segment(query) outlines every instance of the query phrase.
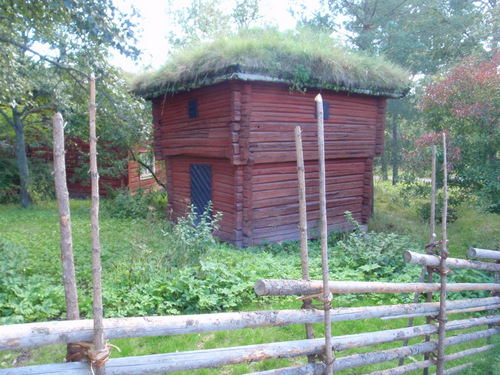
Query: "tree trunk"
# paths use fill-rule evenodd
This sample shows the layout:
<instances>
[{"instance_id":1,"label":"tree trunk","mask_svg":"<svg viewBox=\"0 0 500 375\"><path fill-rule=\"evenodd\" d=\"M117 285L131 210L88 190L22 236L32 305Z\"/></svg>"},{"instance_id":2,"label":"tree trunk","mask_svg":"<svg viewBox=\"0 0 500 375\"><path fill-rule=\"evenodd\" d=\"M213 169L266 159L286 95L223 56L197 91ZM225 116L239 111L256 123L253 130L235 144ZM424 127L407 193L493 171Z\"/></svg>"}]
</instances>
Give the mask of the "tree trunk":
<instances>
[{"instance_id":1,"label":"tree trunk","mask_svg":"<svg viewBox=\"0 0 500 375\"><path fill-rule=\"evenodd\" d=\"M28 163L28 159L26 151L26 145L24 129L24 125L21 118L17 108L12 109L14 124L14 128L16 136L16 143L15 152L18 164L18 168L20 177L21 189L21 197L22 207L26 207L31 206L33 202L30 194L28 190L30 183Z\"/></svg>"},{"instance_id":2,"label":"tree trunk","mask_svg":"<svg viewBox=\"0 0 500 375\"><path fill-rule=\"evenodd\" d=\"M394 185L398 184L399 172L399 144L397 126L397 122L393 121L392 125L393 139L393 156L392 160L393 164L392 183Z\"/></svg>"},{"instance_id":3,"label":"tree trunk","mask_svg":"<svg viewBox=\"0 0 500 375\"><path fill-rule=\"evenodd\" d=\"M388 178L387 157L385 152L383 152L380 158L381 166L381 178L383 181L387 181L388 179Z\"/></svg>"}]
</instances>

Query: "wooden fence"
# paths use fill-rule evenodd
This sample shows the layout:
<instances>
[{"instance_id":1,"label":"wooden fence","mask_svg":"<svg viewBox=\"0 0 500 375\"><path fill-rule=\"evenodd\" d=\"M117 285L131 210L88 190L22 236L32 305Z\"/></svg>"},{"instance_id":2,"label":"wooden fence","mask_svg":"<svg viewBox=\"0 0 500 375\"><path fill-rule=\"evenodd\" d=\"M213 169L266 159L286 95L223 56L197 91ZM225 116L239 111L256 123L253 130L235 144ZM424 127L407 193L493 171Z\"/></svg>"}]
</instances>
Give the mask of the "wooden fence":
<instances>
[{"instance_id":1,"label":"wooden fence","mask_svg":"<svg viewBox=\"0 0 500 375\"><path fill-rule=\"evenodd\" d=\"M302 310L263 311L176 316L104 319L104 332L107 339L139 337L163 336L265 327L271 327L324 322L324 312L320 310ZM111 358L106 364L106 374L159 374L281 358L314 356L325 352L325 339L311 339L216 349L119 358ZM0 350L24 349L47 345L92 341L93 320L77 320L0 326ZM493 297L446 301L446 315L484 311L483 316L449 321L445 325L445 331L467 331L444 339L443 343L446 348L466 342L490 337L500 333L500 315L494 315L492 311L500 308L500 296ZM348 308L337 308L330 310L333 329L338 322L378 318L391 319L438 315L440 310L439 302ZM375 332L359 333L331 338L332 348L337 354L345 350L421 337L438 333L438 324L433 323ZM423 341L415 344L335 358L332 370L337 371L433 352L438 348L439 340ZM330 293L398 293L439 291L439 284L415 283L406 284L371 282L329 282ZM254 286L258 295L314 295L322 292L322 282L297 280L258 280ZM87 362L71 362L0 370L0 374L92 374ZM500 274L500 252L471 249L469 255L497 260L493 263L449 258L447 262L452 267L486 270ZM321 362L262 372L258 374L325 374L325 364ZM413 370L429 368L436 365L436 359L427 359L372 374L402 374ZM500 289L500 284L447 284L448 291L491 290L496 294ZM405 252L404 258L409 262L429 266L436 264L440 258ZM445 362L490 350L494 346L489 344L445 356ZM447 370L447 374L463 369L463 365Z\"/></svg>"}]
</instances>

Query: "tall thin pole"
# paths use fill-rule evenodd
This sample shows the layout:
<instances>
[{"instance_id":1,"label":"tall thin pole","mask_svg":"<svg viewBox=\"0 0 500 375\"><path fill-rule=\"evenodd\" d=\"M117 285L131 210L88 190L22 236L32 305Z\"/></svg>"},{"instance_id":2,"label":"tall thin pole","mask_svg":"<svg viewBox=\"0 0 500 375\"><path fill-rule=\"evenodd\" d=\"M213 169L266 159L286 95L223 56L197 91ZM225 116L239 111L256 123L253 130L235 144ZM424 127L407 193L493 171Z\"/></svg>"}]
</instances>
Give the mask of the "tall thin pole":
<instances>
[{"instance_id":1,"label":"tall thin pole","mask_svg":"<svg viewBox=\"0 0 500 375\"><path fill-rule=\"evenodd\" d=\"M331 294L329 290L328 250L327 241L327 223L326 200L326 180L325 159L324 136L323 103L321 94L318 94L315 99L317 108L318 128L318 145L319 165L320 205L321 239L321 252L323 283L323 296L325 320L325 341L326 363L326 374L329 375L333 373L333 366L334 360L332 351L331 326Z\"/></svg>"},{"instance_id":2,"label":"tall thin pole","mask_svg":"<svg viewBox=\"0 0 500 375\"><path fill-rule=\"evenodd\" d=\"M446 316L446 304L447 292L446 288L447 276L448 271L446 267L446 260L449 254L447 248L447 216L448 202L447 179L447 161L446 138L446 134L443 132L443 166L444 174L443 193L444 197L442 223L442 238L441 261L439 269L441 276L440 301L440 312L437 319L439 324L438 331L438 348L436 374L441 375L444 373L445 354L445 348L444 341L446 337L445 332L447 319Z\"/></svg>"},{"instance_id":3,"label":"tall thin pole","mask_svg":"<svg viewBox=\"0 0 500 375\"><path fill-rule=\"evenodd\" d=\"M431 187L431 191L430 234L430 246L426 250L428 254L434 254L434 249L436 241L436 232L435 228L436 212L436 158L437 151L436 150L436 145L434 145L432 151L432 172ZM433 283L434 267L427 267L428 283ZM428 292L426 302L432 302L433 294L432 292ZM426 323L429 324L433 321L431 316L426 316ZM425 338L426 343L430 341L431 337L427 334ZM428 368L424 368L423 375L428 375ZM424 360L428 360L430 356L426 353L424 356Z\"/></svg>"},{"instance_id":4,"label":"tall thin pole","mask_svg":"<svg viewBox=\"0 0 500 375\"><path fill-rule=\"evenodd\" d=\"M302 280L310 280L308 258L308 247L307 224L307 206L306 197L305 174L305 170L303 154L303 150L301 132L302 132L300 126L295 127L295 139L297 159L298 184L299 200L299 209L300 221L299 225L301 249ZM313 325L310 323L306 323L305 326L307 339L313 339L314 337ZM309 298L303 301L302 308L307 309L311 308L311 304L312 300ZM309 363L314 363L314 356L308 356Z\"/></svg>"},{"instance_id":5,"label":"tall thin pole","mask_svg":"<svg viewBox=\"0 0 500 375\"><path fill-rule=\"evenodd\" d=\"M63 274L63 281L64 285L67 316L68 320L79 320L79 311L75 272L73 249L72 232L70 211L69 196L66 179L65 157L64 134L64 123L62 115L58 112L53 116L53 139L54 171L55 189L57 198L60 226L60 244Z\"/></svg>"},{"instance_id":6,"label":"tall thin pole","mask_svg":"<svg viewBox=\"0 0 500 375\"><path fill-rule=\"evenodd\" d=\"M433 146L432 164L431 189L431 204L430 211L431 209L430 220L430 243L426 247L427 253L432 253L436 237L435 230L435 194L436 162L436 146ZM423 282L425 278L426 272L430 277L429 282L432 282L432 267L422 267L421 273L419 278L419 282ZM413 302L415 303L419 302L420 292L416 292L414 296ZM414 321L414 317L410 317L408 323L408 327L413 326ZM428 292L427 297L427 302L432 302L432 292ZM402 366L404 363L405 357L399 359L399 366ZM409 341L407 338L403 342L403 346L407 346ZM428 368L424 368L423 373L424 375L428 375ZM432 317L427 317L427 322L429 325ZM430 335L426 335L426 341L430 341ZM427 360L428 358L428 354L424 354L424 359Z\"/></svg>"},{"instance_id":7,"label":"tall thin pole","mask_svg":"<svg viewBox=\"0 0 500 375\"><path fill-rule=\"evenodd\" d=\"M95 87L96 79L92 72L90 79L90 103L89 107L90 127L90 163L91 185L91 226L92 248L92 264L93 286L93 304L94 326L94 351L93 355L96 360L91 357L92 364L96 366L96 374L103 375L106 373L104 363L96 362L105 350L102 301L101 262L100 255L101 251L99 229L99 176L97 166L97 156L96 117L96 91Z\"/></svg>"}]
</instances>

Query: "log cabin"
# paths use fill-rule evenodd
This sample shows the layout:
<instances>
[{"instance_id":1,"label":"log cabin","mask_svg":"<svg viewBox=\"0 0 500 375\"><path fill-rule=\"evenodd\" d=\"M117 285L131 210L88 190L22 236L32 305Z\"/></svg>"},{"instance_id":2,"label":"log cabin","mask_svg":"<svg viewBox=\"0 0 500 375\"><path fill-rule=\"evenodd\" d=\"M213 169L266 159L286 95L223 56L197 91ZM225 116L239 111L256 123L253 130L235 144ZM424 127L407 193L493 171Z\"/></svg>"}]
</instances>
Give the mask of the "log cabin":
<instances>
[{"instance_id":1,"label":"log cabin","mask_svg":"<svg viewBox=\"0 0 500 375\"><path fill-rule=\"evenodd\" d=\"M140 76L134 84L134 92L152 101L155 157L166 162L168 209L175 217L186 214L192 204L199 214L210 201L214 211L223 213L216 235L224 241L243 247L299 239L299 205L294 130L296 126L302 127L306 180L306 192L309 235L315 237L319 221L317 123L314 97L321 92L324 103L328 228L332 230L345 230L350 227L344 212L350 211L354 219L363 225L369 221L373 191L372 183L374 158L383 153L386 99L401 97L408 84L406 72L378 57L360 56L333 46L330 40L315 35L303 42L297 34L272 32L274 36L250 34L212 42L201 52L171 58L161 71ZM325 55L315 58L314 43L323 43ZM230 45L236 37L244 40L234 51Z\"/></svg>"},{"instance_id":2,"label":"log cabin","mask_svg":"<svg viewBox=\"0 0 500 375\"><path fill-rule=\"evenodd\" d=\"M145 192L162 189L155 179L150 170L143 167L133 158L129 151L116 149L113 155L118 160L123 160L122 168L114 167L111 174L106 160L98 160L99 174L99 193L101 197L106 197L109 191L127 188L133 195L140 190ZM65 141L66 152L65 156L66 162L66 171L68 191L72 198L90 197L91 193L90 179L88 173L89 144L80 139L68 137ZM156 161L147 146L141 146L134 149L134 156L149 166L161 183L165 184L165 170L161 161ZM33 148L29 146L28 151L30 159L43 160L47 163L52 163L53 158L52 149L47 147Z\"/></svg>"}]
</instances>

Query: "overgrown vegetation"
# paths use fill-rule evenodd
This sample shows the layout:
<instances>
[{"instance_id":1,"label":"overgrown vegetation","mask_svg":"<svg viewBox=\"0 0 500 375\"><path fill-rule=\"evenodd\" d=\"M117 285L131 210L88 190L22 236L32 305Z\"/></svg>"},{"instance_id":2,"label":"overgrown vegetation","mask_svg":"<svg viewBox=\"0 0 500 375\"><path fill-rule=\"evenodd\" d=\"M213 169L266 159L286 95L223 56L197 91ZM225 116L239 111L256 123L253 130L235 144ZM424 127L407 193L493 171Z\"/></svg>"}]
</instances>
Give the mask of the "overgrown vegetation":
<instances>
[{"instance_id":1,"label":"overgrown vegetation","mask_svg":"<svg viewBox=\"0 0 500 375\"><path fill-rule=\"evenodd\" d=\"M279 32L274 29L241 30L237 36L220 38L208 43L193 44L173 55L159 71L139 76L133 84L133 91L148 98L210 83L210 80L219 76L236 72L253 73L274 77L289 83L293 89L304 90L308 87L320 87L333 89L366 90L376 93L380 91L398 94L405 92L409 84L408 73L380 56L370 56L363 52L350 50L340 45L327 35L305 29L298 31Z\"/></svg>"},{"instance_id":2,"label":"overgrown vegetation","mask_svg":"<svg viewBox=\"0 0 500 375\"><path fill-rule=\"evenodd\" d=\"M106 317L161 315L244 310L299 308L301 304L293 298L257 298L253 290L254 281L261 278L275 278L298 279L301 275L299 243L269 244L260 248L238 249L218 242L211 234L218 220L207 220L208 210L202 221L192 212L175 226L148 212L145 217L135 214L120 216L107 211L101 217L101 232L104 292L104 312ZM28 211L8 204L0 207L0 272L5 276L0 279L0 311L2 324L60 319L65 317L64 293L60 277L58 220L56 203L48 201ZM423 244L428 243L428 225L413 211L401 205L398 188L386 183L376 183L376 213L368 233L362 231L354 220L355 231L348 233L331 233L329 239L331 277L338 280L355 280L413 282L418 279L421 267L405 265L400 254L405 250L422 251ZM154 338L116 340L125 356L151 353L152 347L159 352L208 348L304 338L303 327L296 326L243 332L236 338L225 332L177 337L161 340ZM500 250L499 238L500 218L493 214L481 214L481 220L475 226L477 212L467 207L460 207L459 219L449 225L450 248L453 256L464 257L466 249L473 246ZM75 256L81 314L85 319L91 316L91 287L89 201L75 201L71 202ZM409 302L413 295L339 295L334 298L334 306L349 306ZM310 241L310 270L312 279L321 279L320 248L318 241ZM491 276L475 271L457 271L449 277L451 282L485 282ZM337 329L336 334L346 334L351 330L368 330L381 329L375 321L350 322ZM36 364L65 356L61 349L36 348ZM234 373L268 369L282 364L266 361L252 366L236 365ZM18 355L8 352L0 357L0 367L8 366ZM136 204L146 198L137 195L117 198L121 200L137 200ZM465 293L450 298L474 297L479 294ZM387 329L396 324L392 321L383 323ZM219 371L205 370L198 373L215 374ZM103 205L112 205L116 197ZM321 335L322 329L319 324L316 331Z\"/></svg>"}]
</instances>

